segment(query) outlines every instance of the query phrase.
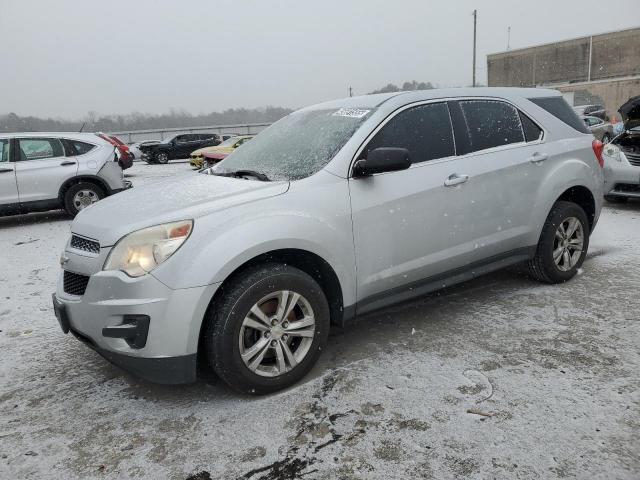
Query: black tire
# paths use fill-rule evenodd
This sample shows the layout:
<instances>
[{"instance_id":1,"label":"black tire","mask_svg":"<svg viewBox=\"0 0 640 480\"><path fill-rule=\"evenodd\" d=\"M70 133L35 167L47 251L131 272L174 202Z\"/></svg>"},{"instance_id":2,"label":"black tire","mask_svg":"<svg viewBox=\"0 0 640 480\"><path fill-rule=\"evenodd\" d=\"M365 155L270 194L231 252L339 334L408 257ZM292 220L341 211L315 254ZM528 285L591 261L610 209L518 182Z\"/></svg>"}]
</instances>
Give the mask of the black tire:
<instances>
[{"instance_id":1,"label":"black tire","mask_svg":"<svg viewBox=\"0 0 640 480\"><path fill-rule=\"evenodd\" d=\"M98 201L104 198L106 194L103 188L94 183L86 182L80 182L70 187L64 194L64 207L68 214L74 218L83 207L76 206L74 198L78 193L83 191L87 192L91 192L90 196L94 194L97 199L91 201Z\"/></svg>"},{"instance_id":2,"label":"black tire","mask_svg":"<svg viewBox=\"0 0 640 480\"><path fill-rule=\"evenodd\" d=\"M167 164L169 160L169 153L164 151L160 151L162 152L157 152L154 157L155 162L161 164Z\"/></svg>"},{"instance_id":3,"label":"black tire","mask_svg":"<svg viewBox=\"0 0 640 480\"><path fill-rule=\"evenodd\" d=\"M221 296L214 301L208 311L205 320L205 345L207 358L210 366L221 379L236 391L248 394L266 394L288 387L303 378L316 362L327 341L330 319L327 300L321 288L315 280L303 271L293 267L277 263L268 263L249 268L223 286ZM296 366L282 374L271 377L265 377L254 372L245 364L241 356L240 337L243 321L253 306L266 296L282 290L289 290L300 294L309 303L315 318L314 332L310 347L306 354ZM266 347L272 356L276 353L271 351L271 347ZM259 336L267 334L255 331Z\"/></svg>"},{"instance_id":4,"label":"black tire","mask_svg":"<svg viewBox=\"0 0 640 480\"><path fill-rule=\"evenodd\" d=\"M610 195L605 195L604 199L608 202L618 204L625 203L628 201L628 197L623 197L614 195L608 196Z\"/></svg>"},{"instance_id":5,"label":"black tire","mask_svg":"<svg viewBox=\"0 0 640 480\"><path fill-rule=\"evenodd\" d=\"M588 219L583 209L578 205L572 202L558 201L553 206L545 222L538 244L535 257L526 264L529 275L539 281L550 283L559 283L566 282L574 276L582 265L588 249L590 229ZM554 250L557 246L556 232L562 222L571 217L576 218L581 224L583 235L583 244L581 253L576 263L570 269L562 270L553 259Z\"/></svg>"}]
</instances>

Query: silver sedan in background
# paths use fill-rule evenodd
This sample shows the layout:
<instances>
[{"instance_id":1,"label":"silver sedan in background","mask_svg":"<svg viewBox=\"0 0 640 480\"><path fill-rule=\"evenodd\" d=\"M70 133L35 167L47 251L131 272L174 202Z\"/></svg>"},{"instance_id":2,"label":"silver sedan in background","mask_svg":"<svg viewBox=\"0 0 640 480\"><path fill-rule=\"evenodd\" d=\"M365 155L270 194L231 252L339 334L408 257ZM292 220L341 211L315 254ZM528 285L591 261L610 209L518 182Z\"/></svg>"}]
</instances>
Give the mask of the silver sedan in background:
<instances>
[{"instance_id":1,"label":"silver sedan in background","mask_svg":"<svg viewBox=\"0 0 640 480\"><path fill-rule=\"evenodd\" d=\"M609 122L605 121L600 118L593 116L584 116L580 118L582 118L587 127L593 134L596 138L604 143L609 143L614 136L613 129L613 125Z\"/></svg>"}]
</instances>

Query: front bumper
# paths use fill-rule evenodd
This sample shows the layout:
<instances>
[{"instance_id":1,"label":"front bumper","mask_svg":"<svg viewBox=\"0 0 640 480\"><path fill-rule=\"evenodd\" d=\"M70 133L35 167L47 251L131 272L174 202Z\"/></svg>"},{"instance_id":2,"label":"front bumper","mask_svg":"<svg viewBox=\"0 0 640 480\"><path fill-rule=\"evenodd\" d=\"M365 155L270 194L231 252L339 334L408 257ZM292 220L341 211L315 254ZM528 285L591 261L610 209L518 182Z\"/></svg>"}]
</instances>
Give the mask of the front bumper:
<instances>
[{"instance_id":1,"label":"front bumper","mask_svg":"<svg viewBox=\"0 0 640 480\"><path fill-rule=\"evenodd\" d=\"M201 156L197 157L191 157L190 160L190 166L197 168L202 168L203 164L203 157Z\"/></svg>"},{"instance_id":2,"label":"front bumper","mask_svg":"<svg viewBox=\"0 0 640 480\"><path fill-rule=\"evenodd\" d=\"M72 328L69 322L65 303L58 301L57 296L53 294L54 311L64 333L71 333L110 362L139 377L157 384L181 384L196 381L197 361L197 354L161 358L150 358L133 356L111 351L100 347L91 338Z\"/></svg>"},{"instance_id":3,"label":"front bumper","mask_svg":"<svg viewBox=\"0 0 640 480\"><path fill-rule=\"evenodd\" d=\"M605 164L604 175L605 180L604 185L605 196L615 196L636 198L640 198L640 167L632 165L629 163L623 153L620 153L620 160L608 159Z\"/></svg>"},{"instance_id":4,"label":"front bumper","mask_svg":"<svg viewBox=\"0 0 640 480\"><path fill-rule=\"evenodd\" d=\"M56 292L53 297L54 309L64 331L72 333L113 363L151 382L173 384L193 382L196 377L196 358L201 325L210 300L219 284L183 289L171 289L150 274L134 279L119 271L92 271L103 264L108 248L96 256L81 255L71 248L67 248L64 254L67 258L66 269L87 278L88 282L82 295L73 295L65 292L64 271L61 271Z\"/></svg>"}]
</instances>

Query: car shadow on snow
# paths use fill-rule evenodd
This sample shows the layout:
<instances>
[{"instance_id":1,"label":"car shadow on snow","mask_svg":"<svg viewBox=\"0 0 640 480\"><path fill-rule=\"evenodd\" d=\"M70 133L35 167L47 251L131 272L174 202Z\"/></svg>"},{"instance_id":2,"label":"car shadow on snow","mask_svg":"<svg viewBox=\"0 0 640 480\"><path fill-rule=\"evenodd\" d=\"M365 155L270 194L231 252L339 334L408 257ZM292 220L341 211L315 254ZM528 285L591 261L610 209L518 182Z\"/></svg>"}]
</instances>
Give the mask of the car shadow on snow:
<instances>
[{"instance_id":1,"label":"car shadow on snow","mask_svg":"<svg viewBox=\"0 0 640 480\"><path fill-rule=\"evenodd\" d=\"M603 206L611 210L619 210L623 211L640 212L640 199L630 198L624 203L614 203L605 201Z\"/></svg>"},{"instance_id":2,"label":"car shadow on snow","mask_svg":"<svg viewBox=\"0 0 640 480\"><path fill-rule=\"evenodd\" d=\"M14 227L25 226L42 223L62 221L70 222L72 219L65 211L59 210L52 211L31 213L1 217L0 218L0 229Z\"/></svg>"}]
</instances>

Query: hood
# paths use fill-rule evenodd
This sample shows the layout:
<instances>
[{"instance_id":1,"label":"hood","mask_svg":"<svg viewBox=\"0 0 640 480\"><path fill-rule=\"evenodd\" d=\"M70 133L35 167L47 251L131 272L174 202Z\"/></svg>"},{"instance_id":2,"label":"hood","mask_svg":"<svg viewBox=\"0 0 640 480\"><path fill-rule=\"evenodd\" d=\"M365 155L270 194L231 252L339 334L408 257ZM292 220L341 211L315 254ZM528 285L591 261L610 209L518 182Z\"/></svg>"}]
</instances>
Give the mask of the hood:
<instances>
[{"instance_id":1,"label":"hood","mask_svg":"<svg viewBox=\"0 0 640 480\"><path fill-rule=\"evenodd\" d=\"M619 112L621 115L626 130L630 130L633 128L640 126L640 96L636 96L631 98L619 108Z\"/></svg>"},{"instance_id":2,"label":"hood","mask_svg":"<svg viewBox=\"0 0 640 480\"><path fill-rule=\"evenodd\" d=\"M121 237L129 233L146 227L174 221L196 218L235 206L282 194L288 190L289 182L263 182L201 174L187 174L180 177L175 177L148 185L133 188L104 199L79 213L71 227L71 232L98 240L102 246L113 246Z\"/></svg>"},{"instance_id":3,"label":"hood","mask_svg":"<svg viewBox=\"0 0 640 480\"><path fill-rule=\"evenodd\" d=\"M205 147L192 152L192 154L198 155L202 155L208 153L229 153L233 151L233 147L232 147L231 147L209 146L211 147Z\"/></svg>"}]
</instances>

